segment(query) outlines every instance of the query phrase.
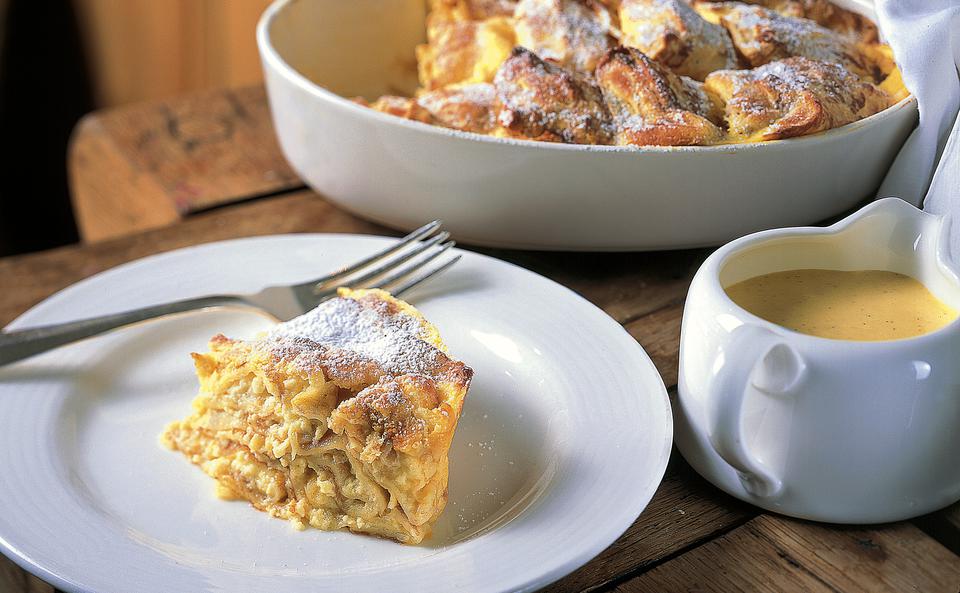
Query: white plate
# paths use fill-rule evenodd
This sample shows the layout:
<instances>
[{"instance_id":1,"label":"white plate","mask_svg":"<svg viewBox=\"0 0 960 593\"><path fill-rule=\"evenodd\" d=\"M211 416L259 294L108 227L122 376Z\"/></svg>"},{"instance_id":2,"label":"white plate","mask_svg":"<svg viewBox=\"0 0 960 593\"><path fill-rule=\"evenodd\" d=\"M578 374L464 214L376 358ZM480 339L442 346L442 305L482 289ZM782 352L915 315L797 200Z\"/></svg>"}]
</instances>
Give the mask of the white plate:
<instances>
[{"instance_id":1,"label":"white plate","mask_svg":"<svg viewBox=\"0 0 960 593\"><path fill-rule=\"evenodd\" d=\"M0 544L15 561L66 591L164 593L175 591L512 591L538 588L576 569L614 541L643 510L663 477L672 441L671 415L663 382L641 347L613 319L566 288L519 267L466 251L456 267L407 295L441 330L452 352L477 372L452 446L449 503L429 543L415 547L343 532L300 531L243 503L215 499L213 481L179 454L160 447L157 437L167 422L187 415L197 386L188 352L205 349L206 339L218 332L246 338L271 324L266 318L240 311L206 311L147 323L52 352L0 371ZM19 318L10 328L49 323L212 292L252 292L266 284L304 281L383 247L390 239L342 235L301 235L257 238L202 245L140 260L87 279L53 296Z\"/></svg>"}]
</instances>

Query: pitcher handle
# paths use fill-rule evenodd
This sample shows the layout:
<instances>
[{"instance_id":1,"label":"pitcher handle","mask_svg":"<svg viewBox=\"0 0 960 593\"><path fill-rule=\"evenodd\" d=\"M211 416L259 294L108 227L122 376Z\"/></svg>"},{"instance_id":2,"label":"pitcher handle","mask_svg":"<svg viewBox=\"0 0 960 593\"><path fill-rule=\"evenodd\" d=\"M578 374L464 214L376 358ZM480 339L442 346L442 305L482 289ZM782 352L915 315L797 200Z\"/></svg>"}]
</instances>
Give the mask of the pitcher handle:
<instances>
[{"instance_id":1,"label":"pitcher handle","mask_svg":"<svg viewBox=\"0 0 960 593\"><path fill-rule=\"evenodd\" d=\"M776 473L749 451L744 440L742 424L744 402L747 391L751 386L766 394L783 394L792 391L801 380L805 370L805 364L797 352L775 333L760 326L747 324L734 329L715 366L716 371L710 385L708 400L713 406L710 441L714 449L725 462L737 470L744 487L750 495L762 498L778 497L783 488L783 481Z\"/></svg>"}]
</instances>

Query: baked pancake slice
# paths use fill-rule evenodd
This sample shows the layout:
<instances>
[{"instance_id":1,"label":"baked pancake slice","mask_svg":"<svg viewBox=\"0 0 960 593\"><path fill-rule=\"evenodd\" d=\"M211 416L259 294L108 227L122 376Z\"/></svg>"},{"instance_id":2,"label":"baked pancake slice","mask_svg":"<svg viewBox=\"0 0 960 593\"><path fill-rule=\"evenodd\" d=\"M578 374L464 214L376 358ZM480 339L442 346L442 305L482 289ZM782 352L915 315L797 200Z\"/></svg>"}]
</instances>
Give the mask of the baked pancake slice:
<instances>
[{"instance_id":1,"label":"baked pancake slice","mask_svg":"<svg viewBox=\"0 0 960 593\"><path fill-rule=\"evenodd\" d=\"M447 497L448 453L473 370L448 356L436 328L411 306L380 290L341 291L340 296L250 342L214 336L208 353L193 355L201 389L189 418L170 424L161 436L165 445L180 451L216 480L220 497L246 499L257 508L302 527L308 525L324 530L347 529L415 544L430 536L431 526L443 510Z\"/></svg>"},{"instance_id":2,"label":"baked pancake slice","mask_svg":"<svg viewBox=\"0 0 960 593\"><path fill-rule=\"evenodd\" d=\"M364 98L354 98L355 102L378 111L402 118L429 124L434 124L436 123L431 113L420 105L416 100L412 98L392 95L383 95L372 103L368 103Z\"/></svg>"}]
</instances>

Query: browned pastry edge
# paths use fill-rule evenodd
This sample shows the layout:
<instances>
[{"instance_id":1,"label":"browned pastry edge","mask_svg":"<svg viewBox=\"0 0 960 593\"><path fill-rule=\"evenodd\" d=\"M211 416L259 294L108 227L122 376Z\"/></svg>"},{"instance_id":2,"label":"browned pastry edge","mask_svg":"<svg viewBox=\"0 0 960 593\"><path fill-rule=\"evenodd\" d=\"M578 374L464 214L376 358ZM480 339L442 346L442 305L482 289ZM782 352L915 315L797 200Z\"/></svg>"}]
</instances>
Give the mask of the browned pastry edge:
<instances>
[{"instance_id":1,"label":"browned pastry edge","mask_svg":"<svg viewBox=\"0 0 960 593\"><path fill-rule=\"evenodd\" d=\"M714 123L722 121L722 113L715 101L704 89L701 83L678 75L634 48L619 47L609 52L597 67L597 80L612 115L618 145L701 145L714 143L722 139L722 130Z\"/></svg>"},{"instance_id":2,"label":"browned pastry edge","mask_svg":"<svg viewBox=\"0 0 960 593\"><path fill-rule=\"evenodd\" d=\"M831 129L865 118L886 108L891 104L890 97L883 90L851 73L838 64L793 57L773 62L752 70L736 71L718 71L707 77L706 86L726 102L726 120L731 136L750 140L772 140L801 136Z\"/></svg>"},{"instance_id":3,"label":"browned pastry edge","mask_svg":"<svg viewBox=\"0 0 960 593\"><path fill-rule=\"evenodd\" d=\"M501 106L497 120L503 128L513 134L532 139L580 144L610 144L612 140L610 117L601 92L595 85L584 77L541 58L526 48L516 47L495 75L494 83Z\"/></svg>"}]
</instances>

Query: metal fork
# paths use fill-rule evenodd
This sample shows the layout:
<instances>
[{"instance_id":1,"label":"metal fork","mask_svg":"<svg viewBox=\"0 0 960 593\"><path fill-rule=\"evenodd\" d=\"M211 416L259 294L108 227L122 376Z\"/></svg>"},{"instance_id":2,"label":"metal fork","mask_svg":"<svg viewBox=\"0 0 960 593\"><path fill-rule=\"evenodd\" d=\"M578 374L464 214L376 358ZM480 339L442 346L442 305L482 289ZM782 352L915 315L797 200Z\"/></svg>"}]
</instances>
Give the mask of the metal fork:
<instances>
[{"instance_id":1,"label":"metal fork","mask_svg":"<svg viewBox=\"0 0 960 593\"><path fill-rule=\"evenodd\" d=\"M310 310L334 296L338 287L365 288L378 287L399 295L450 267L460 259L459 254L439 264L428 265L454 245L447 232L440 232L441 221L434 221L412 232L390 247L324 277L295 285L267 287L255 294L241 295L213 295L187 299L70 322L9 332L0 332L0 366L121 327L170 314L221 306L238 306L258 309L282 321L289 320Z\"/></svg>"}]
</instances>

